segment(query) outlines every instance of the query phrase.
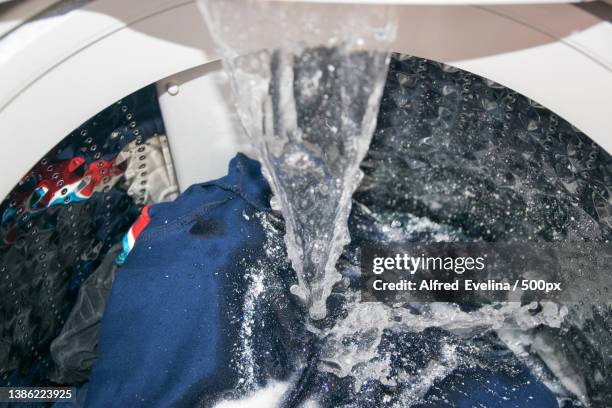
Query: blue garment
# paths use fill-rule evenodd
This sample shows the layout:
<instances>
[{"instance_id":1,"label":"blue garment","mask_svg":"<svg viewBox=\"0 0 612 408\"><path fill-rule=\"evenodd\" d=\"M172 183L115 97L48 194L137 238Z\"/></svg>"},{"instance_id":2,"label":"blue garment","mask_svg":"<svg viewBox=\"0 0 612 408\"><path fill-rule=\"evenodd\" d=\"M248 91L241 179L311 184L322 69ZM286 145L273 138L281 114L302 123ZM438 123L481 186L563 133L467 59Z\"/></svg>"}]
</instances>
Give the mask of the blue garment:
<instances>
[{"instance_id":1,"label":"blue garment","mask_svg":"<svg viewBox=\"0 0 612 408\"><path fill-rule=\"evenodd\" d=\"M468 370L457 370L433 387L426 397L427 401L437 401L437 404L428 404L416 405L412 408L452 407L461 408L483 407L498 408L558 408L559 405L553 393L533 376L526 368L522 367L515 373L509 374L476 368ZM441 401L450 401L450 403L445 403Z\"/></svg>"},{"instance_id":2,"label":"blue garment","mask_svg":"<svg viewBox=\"0 0 612 408\"><path fill-rule=\"evenodd\" d=\"M88 391L86 407L151 407L190 406L219 392L236 388L240 362L236 361L234 350L242 314L243 296L246 290L245 267L262 255L263 227L254 214L269 211L270 190L262 176L258 163L240 155L231 161L229 175L219 180L191 187L175 201L154 206L149 211L151 222L142 233L122 268L118 271L102 323L97 362L93 370ZM262 313L262 320L270 320L266 331L260 330L263 344L258 346L274 364L269 370L263 370L260 376L281 376L289 371L283 357L285 352L281 338L284 332Z\"/></svg>"},{"instance_id":3,"label":"blue garment","mask_svg":"<svg viewBox=\"0 0 612 408\"><path fill-rule=\"evenodd\" d=\"M378 346L379 354L389 362L389 381L404 378L391 387L374 380L366 380L357 391L353 377L338 378L331 374L319 373L308 387L311 395L317 395L320 408L344 407L359 408L383 407L439 408L559 408L558 403L553 393L530 373L528 369L491 332L470 340L468 345L460 338L439 328L428 328L421 332L396 332L386 329ZM442 349L450 345L454 348L451 360L471 362L473 366L449 361Z\"/></svg>"}]
</instances>

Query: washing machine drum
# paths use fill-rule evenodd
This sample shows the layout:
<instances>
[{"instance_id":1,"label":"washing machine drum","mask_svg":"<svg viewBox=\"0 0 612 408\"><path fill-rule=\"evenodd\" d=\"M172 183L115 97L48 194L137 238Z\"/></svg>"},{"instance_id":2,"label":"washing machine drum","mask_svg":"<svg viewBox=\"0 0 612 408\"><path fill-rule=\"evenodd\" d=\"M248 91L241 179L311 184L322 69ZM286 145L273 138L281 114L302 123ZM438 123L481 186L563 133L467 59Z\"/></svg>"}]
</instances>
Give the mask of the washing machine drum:
<instances>
[{"instance_id":1,"label":"washing machine drum","mask_svg":"<svg viewBox=\"0 0 612 408\"><path fill-rule=\"evenodd\" d=\"M350 222L352 242L343 259L347 271L361 242L396 240L430 242L444 236L447 240L496 242L513 240L610 242L612 217L609 187L612 183L612 160L610 155L563 119L516 92L472 74L442 64L410 56L393 55L374 136L362 167L365 177L356 195ZM97 154L122 141L112 157L128 150L135 159L136 173L143 161L139 149L163 132L163 125L155 119L160 110L140 101L131 106L128 97L75 131L73 142L61 144L37 171L33 182L20 183L4 204L3 237L0 254L3 325L0 343L0 368L2 385L83 384L88 380L97 339L89 343L88 364L71 373L60 369L61 362L51 355L50 346L61 334L70 315L79 314L72 307L84 304L76 299L85 291L83 283L103 262L130 227L150 197L129 183L119 182L90 196L57 190L66 201L55 203L44 189L47 172L58 187L50 161L64 163L70 177L86 177L82 164L69 162L76 157L94 165L105 158ZM584 385L580 391L592 400L605 401L612 399L610 378L596 375L612 371L609 346L612 342L610 311L604 306L578 306L560 328L533 328L529 336L546 336L550 344L569 356L565 360ZM339 402L384 405L387 397L384 385L362 388L362 394L345 395L345 382L322 374L310 377L299 398L327 399L331 407ZM419 356L424 361L438 358L439 351L459 340L433 330L428 336L385 336L384 346L398 350L411 350L408 344L434 342L437 349ZM100 141L94 141L90 127L113 122ZM146 118L150 113L152 126L133 126L128 114ZM332 396L317 396L315 384L328 384ZM406 369L398 353L390 369ZM155 349L157 338L150 336L148 350ZM119 169L125 181L129 162ZM125 340L142 344L141 336ZM481 339L493 347L495 338ZM514 360L507 367L519 367L523 367ZM433 391L429 394L432 400L441 396ZM96 303L104 309L105 301ZM407 390L409 382L400 384Z\"/></svg>"}]
</instances>

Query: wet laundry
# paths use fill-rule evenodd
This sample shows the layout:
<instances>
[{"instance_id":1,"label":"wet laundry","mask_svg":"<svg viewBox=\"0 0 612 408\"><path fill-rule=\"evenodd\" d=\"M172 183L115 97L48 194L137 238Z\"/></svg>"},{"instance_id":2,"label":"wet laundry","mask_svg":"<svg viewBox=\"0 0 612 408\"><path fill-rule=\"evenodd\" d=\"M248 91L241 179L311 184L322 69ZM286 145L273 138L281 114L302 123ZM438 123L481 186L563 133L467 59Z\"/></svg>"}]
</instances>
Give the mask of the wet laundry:
<instances>
[{"instance_id":1,"label":"wet laundry","mask_svg":"<svg viewBox=\"0 0 612 408\"><path fill-rule=\"evenodd\" d=\"M318 360L321 352L310 353L313 336L304 327L305 312L288 290L294 278L287 262L282 237L282 224L268 206L270 193L256 163L239 154L231 163L229 175L219 180L191 187L173 203L155 205L146 212L151 221L140 234L117 276L102 324L96 365L87 388L87 407L104 406L109 399L126 406L212 406L216 401L237 398L277 381L292 381L287 394L299 394L296 405L313 399L322 407L350 407L389 406L410 396L411 387L423 380L422 406L471 406L481 404L508 408L531 401L538 407L557 407L554 395L540 382L494 337L481 339L482 354L474 355L475 368L451 361L453 352L473 349L462 339L439 330L430 330L420 333L385 332L379 346L380 356L388 355L389 375L397 377L397 384L391 388L374 378L358 387L354 376L340 377L316 368L301 381L296 380L307 367L325 366L325 362ZM348 304L337 303L330 308L332 316ZM359 280L342 267L349 282ZM446 398L448 405L430 405ZM426 380L428 370L439 374ZM369 339L365 332L355 342ZM487 367L488 360L496 360L496 365ZM432 367L437 364L445 368L443 372ZM520 387L520 393L508 391Z\"/></svg>"}]
</instances>

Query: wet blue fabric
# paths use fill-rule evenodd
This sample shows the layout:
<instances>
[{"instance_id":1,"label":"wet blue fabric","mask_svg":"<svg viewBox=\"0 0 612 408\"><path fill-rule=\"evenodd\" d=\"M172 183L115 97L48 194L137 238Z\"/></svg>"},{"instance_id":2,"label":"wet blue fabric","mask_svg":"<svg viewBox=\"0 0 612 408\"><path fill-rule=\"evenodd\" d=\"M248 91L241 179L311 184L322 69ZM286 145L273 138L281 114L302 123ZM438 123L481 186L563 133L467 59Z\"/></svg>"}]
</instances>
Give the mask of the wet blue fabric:
<instances>
[{"instance_id":1,"label":"wet blue fabric","mask_svg":"<svg viewBox=\"0 0 612 408\"><path fill-rule=\"evenodd\" d=\"M553 393L528 370L499 340L493 331L473 340L468 347L473 348L470 352L478 350L473 356L465 358L465 343L459 338L439 328L428 328L421 332L406 332L385 331L379 345L389 363L389 379L400 378L410 378L390 387L374 380L365 381L358 390L352 377L337 378L331 374L321 373L309 386L311 395L320 394L319 390L328 390L320 398L319 404L320 408L350 407L355 408L386 407L436 408L560 408ZM455 369L451 369L456 362L448 361L442 352L445 346L452 345L456 348L451 359L471 361L471 364L461 364ZM426 393L419 397L420 392Z\"/></svg>"},{"instance_id":2,"label":"wet blue fabric","mask_svg":"<svg viewBox=\"0 0 612 408\"><path fill-rule=\"evenodd\" d=\"M244 269L241 264L259 253L263 238L261 224L252 216L255 211L267 211L270 191L261 174L258 163L240 155L231 161L229 175L219 180L191 187L175 201L154 206L150 210L151 222L141 235L123 267L118 271L102 324L99 342L99 355L90 380L86 407L124 406L137 407L192 406L202 398L202 390L211 393L232 387L235 377L236 364L231 362L231 344L238 336L236 325L232 323L232 316L239 319L236 300L245 289L238 286Z\"/></svg>"},{"instance_id":3,"label":"wet blue fabric","mask_svg":"<svg viewBox=\"0 0 612 408\"><path fill-rule=\"evenodd\" d=\"M473 339L471 344L479 350L478 363L469 368L464 365L454 370L448 375L436 380L425 396L423 404L415 404L412 408L466 408L479 407L502 408L558 408L558 403L555 396L544 384L537 380L524 364L492 333L488 333L479 338ZM444 331L428 329L423 334L421 339L437 345L436 340L443 338L451 339ZM408 350L412 347L403 348L400 341L398 345L400 350Z\"/></svg>"},{"instance_id":4,"label":"wet blue fabric","mask_svg":"<svg viewBox=\"0 0 612 408\"><path fill-rule=\"evenodd\" d=\"M457 370L438 383L426 396L427 401L436 401L429 403L414 406L414 408L450 407L461 408L483 407L508 408L558 408L559 405L554 394L523 367L515 373L509 374L476 368L468 370Z\"/></svg>"},{"instance_id":5,"label":"wet blue fabric","mask_svg":"<svg viewBox=\"0 0 612 408\"><path fill-rule=\"evenodd\" d=\"M123 267L119 269L102 323L97 359L87 391L87 407L124 406L128 407L209 406L217 395L237 388L241 361L233 353L243 312L243 296L247 288L243 276L246 266L262 256L264 236L262 226L254 213L267 212L270 192L257 163L239 154L230 164L229 175L219 180L191 187L174 202L156 205L150 209L151 222L140 236ZM518 363L514 375L498 371L457 371L437 383L428 394L426 407L553 407L554 395ZM285 365L276 373L297 372L287 362L295 359L291 352L303 353L293 341L304 334L298 326L299 319L286 310L300 311L291 305L281 308L286 314L268 311L283 302L279 296L278 301L267 303L259 318L268 319L258 334L268 342L253 342L263 357L257 365ZM374 401L383 402L387 391L382 384L366 383L357 395L349 378L339 379L321 372L305 384L306 395L319 399L322 407L350 406L367 408ZM405 371L406 356L410 356L410 365L427 365L426 352L419 362L414 333L388 339L396 352L394 368ZM441 332L429 330L422 334L419 342L434 345ZM503 349L491 359L515 359L507 349ZM262 371L263 378L271 373ZM508 391L519 387L520 392ZM283 331L282 325L292 327ZM288 292L286 285L280 292Z\"/></svg>"}]
</instances>

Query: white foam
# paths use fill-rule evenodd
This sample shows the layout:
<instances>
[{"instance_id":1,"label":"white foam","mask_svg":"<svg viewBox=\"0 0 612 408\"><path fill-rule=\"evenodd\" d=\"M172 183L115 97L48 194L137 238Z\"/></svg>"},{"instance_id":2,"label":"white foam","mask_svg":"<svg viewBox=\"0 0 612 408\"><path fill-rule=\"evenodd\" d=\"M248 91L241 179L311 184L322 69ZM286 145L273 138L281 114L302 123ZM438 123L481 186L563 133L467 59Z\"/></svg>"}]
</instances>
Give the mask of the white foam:
<instances>
[{"instance_id":1,"label":"white foam","mask_svg":"<svg viewBox=\"0 0 612 408\"><path fill-rule=\"evenodd\" d=\"M267 387L260 389L241 399L235 400L224 400L214 405L214 408L250 408L259 407L274 408L279 406L282 401L283 396L289 387L290 382L272 382Z\"/></svg>"}]
</instances>

